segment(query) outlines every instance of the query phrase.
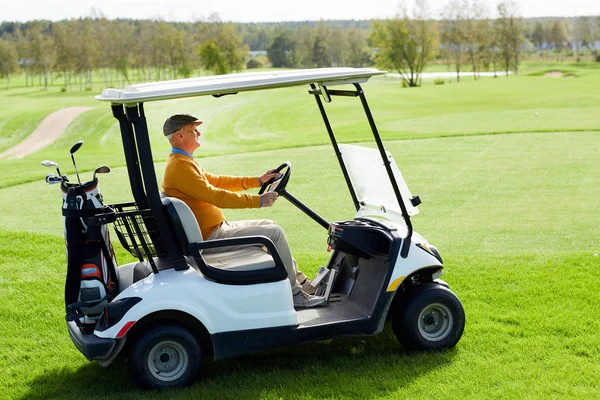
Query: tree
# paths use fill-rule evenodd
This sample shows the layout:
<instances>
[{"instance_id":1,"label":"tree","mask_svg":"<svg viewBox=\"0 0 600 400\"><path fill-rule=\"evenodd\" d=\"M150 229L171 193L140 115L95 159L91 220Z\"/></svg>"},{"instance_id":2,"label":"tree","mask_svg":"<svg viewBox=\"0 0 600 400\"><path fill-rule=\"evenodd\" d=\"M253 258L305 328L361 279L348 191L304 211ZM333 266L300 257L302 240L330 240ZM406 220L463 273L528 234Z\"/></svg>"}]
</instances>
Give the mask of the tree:
<instances>
[{"instance_id":1,"label":"tree","mask_svg":"<svg viewBox=\"0 0 600 400\"><path fill-rule=\"evenodd\" d=\"M277 35L267 50L267 55L273 67L293 67L295 64L295 59L294 55L296 44L295 40L293 39L291 31L286 30Z\"/></svg>"},{"instance_id":2,"label":"tree","mask_svg":"<svg viewBox=\"0 0 600 400\"><path fill-rule=\"evenodd\" d=\"M440 39L443 51L449 59L453 60L457 77L457 82L460 82L460 71L462 63L462 56L465 50L466 44L466 30L464 24L463 10L457 0L452 0L445 8L443 12L441 26Z\"/></svg>"},{"instance_id":3,"label":"tree","mask_svg":"<svg viewBox=\"0 0 600 400\"><path fill-rule=\"evenodd\" d=\"M326 47L328 52L329 58L329 65L333 67L334 66L346 66L347 60L346 62L348 51L348 44L347 36L345 32L342 28L334 27L329 29L329 33L327 37Z\"/></svg>"},{"instance_id":4,"label":"tree","mask_svg":"<svg viewBox=\"0 0 600 400\"><path fill-rule=\"evenodd\" d=\"M378 65L386 69L392 68L399 72L405 85L412 87L420 85L420 76L427 62L432 58L437 34L434 23L429 16L426 0L416 0L412 15L408 13L405 4L401 3L402 17L398 16L394 20L375 21L371 41L374 46L379 48L375 58Z\"/></svg>"},{"instance_id":5,"label":"tree","mask_svg":"<svg viewBox=\"0 0 600 400\"><path fill-rule=\"evenodd\" d=\"M113 67L122 77L126 82L130 83L129 70L133 60L133 56L131 53L131 49L133 49L136 41L135 34L135 26L129 21L112 20L110 27L110 45L108 52L105 56L108 58L111 67Z\"/></svg>"},{"instance_id":6,"label":"tree","mask_svg":"<svg viewBox=\"0 0 600 400\"><path fill-rule=\"evenodd\" d=\"M73 22L63 21L65 22L56 23L53 28L53 32L56 54L56 61L55 68L63 74L64 83L63 90L69 90L69 75L75 70L75 56L76 50L75 41L71 39L76 36L73 30Z\"/></svg>"},{"instance_id":7,"label":"tree","mask_svg":"<svg viewBox=\"0 0 600 400\"><path fill-rule=\"evenodd\" d=\"M518 16L518 6L515 0L506 0L497 5L499 16L495 21L495 31L497 44L503 61L506 74L508 77L508 71L514 69L516 75L518 75L518 67L520 59L521 48L524 42L523 30L524 31L522 18Z\"/></svg>"},{"instance_id":8,"label":"tree","mask_svg":"<svg viewBox=\"0 0 600 400\"><path fill-rule=\"evenodd\" d=\"M328 54L328 50L327 45L329 33L328 29L324 25L321 20L315 32L315 38L313 44L312 52L312 56L313 64L317 67L324 67L331 66L330 58Z\"/></svg>"},{"instance_id":9,"label":"tree","mask_svg":"<svg viewBox=\"0 0 600 400\"><path fill-rule=\"evenodd\" d=\"M16 45L5 37L1 37L0 40L0 77L6 77L7 81L7 89L10 89L10 74L16 72L18 68L18 55Z\"/></svg>"},{"instance_id":10,"label":"tree","mask_svg":"<svg viewBox=\"0 0 600 400\"><path fill-rule=\"evenodd\" d=\"M546 40L546 31L544 27L540 21L536 21L534 26L532 35L531 36L531 41L536 48L537 49L541 49L544 44L545 44Z\"/></svg>"},{"instance_id":11,"label":"tree","mask_svg":"<svg viewBox=\"0 0 600 400\"><path fill-rule=\"evenodd\" d=\"M484 46L485 32L488 23L485 17L485 6L477 0L463 0L462 5L464 19L464 35L466 52L471 61L474 78L476 80L478 76L480 55Z\"/></svg>"},{"instance_id":12,"label":"tree","mask_svg":"<svg viewBox=\"0 0 600 400\"><path fill-rule=\"evenodd\" d=\"M92 90L92 70L98 66L98 59L100 55L99 50L99 43L92 26L92 20L89 18L78 21L76 25L76 34L72 39L76 46L75 57L75 72L84 77L84 90Z\"/></svg>"},{"instance_id":13,"label":"tree","mask_svg":"<svg viewBox=\"0 0 600 400\"><path fill-rule=\"evenodd\" d=\"M41 27L36 24L28 30L28 39L30 43L31 59L34 72L40 73L44 79L44 87L46 91L48 88L48 76L54 66L55 56L54 42L50 36L42 32Z\"/></svg>"},{"instance_id":14,"label":"tree","mask_svg":"<svg viewBox=\"0 0 600 400\"><path fill-rule=\"evenodd\" d=\"M242 43L242 39L236 32L233 24L217 22L213 27L217 32L215 37L206 41L197 47L197 53L204 67L218 75L240 70L244 69L246 56L248 53L248 47Z\"/></svg>"},{"instance_id":15,"label":"tree","mask_svg":"<svg viewBox=\"0 0 600 400\"><path fill-rule=\"evenodd\" d=\"M348 54L347 57L347 64L352 67L362 67L368 63L369 63L369 53L367 50L367 45L366 40L361 31L355 28L350 28L347 33L346 40L348 48L347 49Z\"/></svg>"},{"instance_id":16,"label":"tree","mask_svg":"<svg viewBox=\"0 0 600 400\"><path fill-rule=\"evenodd\" d=\"M590 49L590 46L594 41L593 25L590 17L581 16L577 19L576 26L576 30L579 40L577 44L578 46L580 45L583 47Z\"/></svg>"},{"instance_id":17,"label":"tree","mask_svg":"<svg viewBox=\"0 0 600 400\"><path fill-rule=\"evenodd\" d=\"M295 66L300 67L314 67L314 57L313 57L315 38L315 34L314 30L307 26L302 26L296 30L296 45L294 54Z\"/></svg>"},{"instance_id":18,"label":"tree","mask_svg":"<svg viewBox=\"0 0 600 400\"><path fill-rule=\"evenodd\" d=\"M549 41L553 46L555 51L560 58L560 54L566 45L567 39L565 28L563 23L559 20L554 20L549 30Z\"/></svg>"},{"instance_id":19,"label":"tree","mask_svg":"<svg viewBox=\"0 0 600 400\"><path fill-rule=\"evenodd\" d=\"M486 21L486 23L483 38L483 46L480 55L483 66L487 69L491 67L494 73L494 77L497 77L497 70L496 65L499 59L499 48L496 35L495 34L490 21Z\"/></svg>"},{"instance_id":20,"label":"tree","mask_svg":"<svg viewBox=\"0 0 600 400\"><path fill-rule=\"evenodd\" d=\"M200 58L201 62L204 67L212 72L216 75L226 74L229 70L226 61L226 59L220 48L214 39L205 42L198 47L198 55Z\"/></svg>"}]
</instances>

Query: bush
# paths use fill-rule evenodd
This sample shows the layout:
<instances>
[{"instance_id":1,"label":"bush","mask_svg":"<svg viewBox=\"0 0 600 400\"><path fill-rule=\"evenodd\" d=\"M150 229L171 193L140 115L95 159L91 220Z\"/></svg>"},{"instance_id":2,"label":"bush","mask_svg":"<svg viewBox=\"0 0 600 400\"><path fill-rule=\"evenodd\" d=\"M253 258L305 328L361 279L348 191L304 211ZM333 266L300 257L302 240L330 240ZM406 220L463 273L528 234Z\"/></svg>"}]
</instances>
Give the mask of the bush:
<instances>
[{"instance_id":1,"label":"bush","mask_svg":"<svg viewBox=\"0 0 600 400\"><path fill-rule=\"evenodd\" d=\"M600 62L600 55L596 55L595 60L596 62Z\"/></svg>"},{"instance_id":2,"label":"bush","mask_svg":"<svg viewBox=\"0 0 600 400\"><path fill-rule=\"evenodd\" d=\"M252 58L247 62L246 66L248 69L257 68L265 68L270 66L270 64L269 59L265 56L263 56L259 55Z\"/></svg>"},{"instance_id":3,"label":"bush","mask_svg":"<svg viewBox=\"0 0 600 400\"><path fill-rule=\"evenodd\" d=\"M445 80L442 78L436 78L436 80L435 78L433 82L434 84L435 85L441 85L445 84Z\"/></svg>"},{"instance_id":4,"label":"bush","mask_svg":"<svg viewBox=\"0 0 600 400\"><path fill-rule=\"evenodd\" d=\"M246 67L246 68L251 69L258 68L262 68L263 66L261 62L257 59L256 58L252 58L247 62Z\"/></svg>"}]
</instances>

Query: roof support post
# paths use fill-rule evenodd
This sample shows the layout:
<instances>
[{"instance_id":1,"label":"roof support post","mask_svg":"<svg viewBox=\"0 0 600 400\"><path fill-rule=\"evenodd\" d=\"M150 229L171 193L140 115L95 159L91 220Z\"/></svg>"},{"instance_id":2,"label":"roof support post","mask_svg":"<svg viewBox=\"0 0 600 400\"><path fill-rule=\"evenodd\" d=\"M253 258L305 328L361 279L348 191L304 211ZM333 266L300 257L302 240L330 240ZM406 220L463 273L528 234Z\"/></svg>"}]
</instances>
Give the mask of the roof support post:
<instances>
[{"instance_id":1,"label":"roof support post","mask_svg":"<svg viewBox=\"0 0 600 400\"><path fill-rule=\"evenodd\" d=\"M137 148L132 124L127 118L124 112L123 105L119 103L111 106L113 115L119 122L124 152L128 173L130 185L135 201L138 205L142 206L147 204L147 199L144 190L140 169Z\"/></svg>"},{"instance_id":2,"label":"roof support post","mask_svg":"<svg viewBox=\"0 0 600 400\"><path fill-rule=\"evenodd\" d=\"M327 130L337 158L343 173L343 175L348 187L354 204L357 211L359 210L359 203L355 192L350 179L347 169L345 165L338 145L328 118L322 102L319 96L320 92L315 85L316 84L311 84L311 89L309 93L314 95L320 111Z\"/></svg>"},{"instance_id":3,"label":"roof support post","mask_svg":"<svg viewBox=\"0 0 600 400\"><path fill-rule=\"evenodd\" d=\"M148 204L154 218L152 222L156 224L160 237L151 239L155 245L162 243L167 251L176 270L183 270L189 267L183 256L182 251L175 241L169 227L167 216L160 197L152 155L147 124L143 108L143 103L139 103L131 106L126 106L126 115L128 119L133 125L135 132L135 136L138 148L138 153ZM147 223L152 220L144 221Z\"/></svg>"},{"instance_id":4,"label":"roof support post","mask_svg":"<svg viewBox=\"0 0 600 400\"><path fill-rule=\"evenodd\" d=\"M407 228L407 234L403 241L400 254L402 258L406 258L408 255L413 229L412 224L395 178L393 174L392 168L379 134L363 91L359 83L353 83L356 88L365 112L374 137L385 167L391 182L395 194L402 212Z\"/></svg>"}]
</instances>

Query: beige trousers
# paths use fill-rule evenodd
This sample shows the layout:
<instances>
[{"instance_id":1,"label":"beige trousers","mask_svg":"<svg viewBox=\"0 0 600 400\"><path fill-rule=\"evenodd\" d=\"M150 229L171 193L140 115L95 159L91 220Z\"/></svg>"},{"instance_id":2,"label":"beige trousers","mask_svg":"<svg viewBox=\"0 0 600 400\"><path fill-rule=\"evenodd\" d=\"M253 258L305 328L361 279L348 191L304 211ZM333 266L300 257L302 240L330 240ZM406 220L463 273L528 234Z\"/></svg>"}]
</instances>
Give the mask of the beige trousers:
<instances>
[{"instance_id":1,"label":"beige trousers","mask_svg":"<svg viewBox=\"0 0 600 400\"><path fill-rule=\"evenodd\" d=\"M271 220L247 220L245 221L226 221L210 235L208 239L220 239L244 236L251 236L258 235L265 236L273 242L280 256L287 271L293 294L298 294L301 290L299 282L303 282L307 277L298 269L296 260L292 257L290 249L283 229L277 225ZM233 250L248 246L249 245L241 245L237 246L231 246L202 250L206 253L214 253Z\"/></svg>"}]
</instances>

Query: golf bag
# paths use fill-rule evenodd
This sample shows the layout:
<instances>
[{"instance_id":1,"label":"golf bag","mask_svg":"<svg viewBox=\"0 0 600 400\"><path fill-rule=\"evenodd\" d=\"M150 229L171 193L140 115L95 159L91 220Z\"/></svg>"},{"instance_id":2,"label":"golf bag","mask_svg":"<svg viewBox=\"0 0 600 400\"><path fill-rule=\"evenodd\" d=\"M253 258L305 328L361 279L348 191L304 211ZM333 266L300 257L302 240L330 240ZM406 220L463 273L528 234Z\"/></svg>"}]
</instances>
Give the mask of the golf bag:
<instances>
[{"instance_id":1,"label":"golf bag","mask_svg":"<svg viewBox=\"0 0 600 400\"><path fill-rule=\"evenodd\" d=\"M80 328L93 327L97 319L103 311L105 304L113 299L117 295L118 287L118 280L115 255L110 239L107 225L94 225L87 223L89 218L107 211L98 187L98 178L80 185L62 182L61 186L63 197L63 215L65 239L67 254L67 271L65 289L66 319L70 321L75 321Z\"/></svg>"}]
</instances>

